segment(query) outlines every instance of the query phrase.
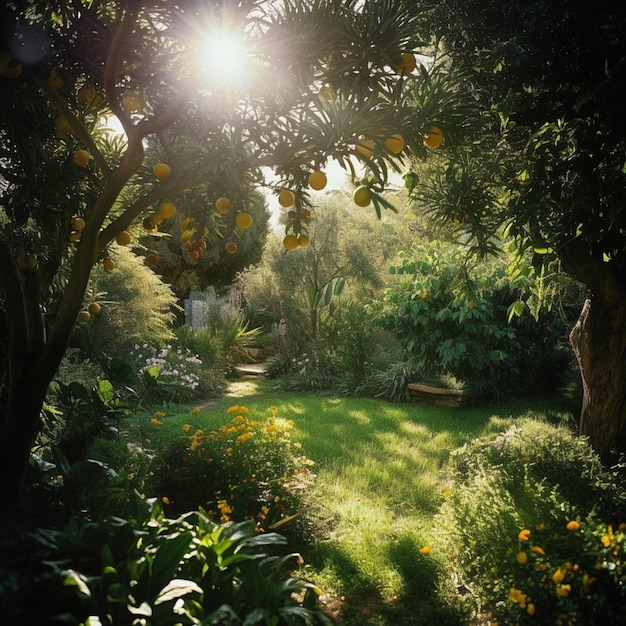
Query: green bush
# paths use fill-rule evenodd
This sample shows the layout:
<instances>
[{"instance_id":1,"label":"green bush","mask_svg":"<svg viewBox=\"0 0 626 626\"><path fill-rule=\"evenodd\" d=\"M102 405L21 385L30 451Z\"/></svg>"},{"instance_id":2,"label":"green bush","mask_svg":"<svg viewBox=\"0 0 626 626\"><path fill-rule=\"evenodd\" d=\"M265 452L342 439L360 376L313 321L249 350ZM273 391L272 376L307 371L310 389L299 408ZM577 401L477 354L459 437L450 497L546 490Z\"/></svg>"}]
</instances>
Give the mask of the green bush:
<instances>
[{"instance_id":1,"label":"green bush","mask_svg":"<svg viewBox=\"0 0 626 626\"><path fill-rule=\"evenodd\" d=\"M452 569L464 584L499 622L507 624L580 624L595 626L624 623L622 607L626 597L622 552L625 540L626 493L618 475L603 468L585 440L571 435L566 429L529 419L522 419L501 433L475 441L454 452L451 458L453 482L437 517L442 549L450 555Z\"/></svg>"},{"instance_id":2,"label":"green bush","mask_svg":"<svg viewBox=\"0 0 626 626\"><path fill-rule=\"evenodd\" d=\"M162 450L157 450L157 461L154 468L154 491L168 502L169 509L177 514L203 506L216 520L223 521L254 519L258 530L266 531L290 523L289 528L301 535L305 532L306 514L313 502L311 491L315 477L311 470L313 463L302 452L300 444L292 441L293 423L277 416L275 407L271 407L264 419L254 420L249 417L246 407L234 405L227 411L233 418L215 431L206 432L186 424L183 428L189 434Z\"/></svg>"}]
</instances>

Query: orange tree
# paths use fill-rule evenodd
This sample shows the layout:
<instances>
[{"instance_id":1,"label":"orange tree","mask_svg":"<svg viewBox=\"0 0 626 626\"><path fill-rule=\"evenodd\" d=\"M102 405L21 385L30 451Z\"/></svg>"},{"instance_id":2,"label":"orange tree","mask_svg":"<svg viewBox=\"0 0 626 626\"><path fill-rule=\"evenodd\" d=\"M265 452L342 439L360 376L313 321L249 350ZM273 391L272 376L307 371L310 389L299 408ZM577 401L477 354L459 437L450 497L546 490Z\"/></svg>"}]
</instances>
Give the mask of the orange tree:
<instances>
[{"instance_id":1,"label":"orange tree","mask_svg":"<svg viewBox=\"0 0 626 626\"><path fill-rule=\"evenodd\" d=\"M141 233L160 236L162 221L179 219L181 227L166 232L186 252L225 245L229 254L237 252L236 236L250 223L247 218L219 228L218 215L247 214L253 188L263 183L262 168L274 168L276 192L289 188L290 211L286 231L297 239L307 232L308 176L334 156L350 171L355 161L368 165L368 198L379 212L386 203L377 195L385 186L389 164L395 166L410 151L420 154L436 145L431 138L424 147L423 135L450 102L416 103L409 93L429 76L416 62L416 53L426 48L422 34L428 27L425 10L413 0L287 0L278 4L252 0L204 2L194 1L32 0L2 5L0 53L0 352L0 493L4 511L16 511L47 388L56 371L82 307L92 267L100 263L114 273L116 246L131 245L137 253L149 254L136 243ZM175 206L182 193L202 189L202 201L188 202L182 215Z\"/></svg>"},{"instance_id":2,"label":"orange tree","mask_svg":"<svg viewBox=\"0 0 626 626\"><path fill-rule=\"evenodd\" d=\"M626 126L620 107L626 93L626 9L623 3L606 0L590 3L581 0L514 3L498 0L441 0L439 17L433 21L444 41L451 69L462 71L464 87L483 111L491 111L494 127L444 160L428 186L415 187L425 202L443 217L459 222L464 237L483 252L493 247L493 233L505 226L522 251L533 256L538 277L556 264L567 274L586 287L589 295L570 338L581 369L584 396L579 428L606 461L626 450L626 229L624 206ZM514 311L520 313L525 306L521 302Z\"/></svg>"}]
</instances>

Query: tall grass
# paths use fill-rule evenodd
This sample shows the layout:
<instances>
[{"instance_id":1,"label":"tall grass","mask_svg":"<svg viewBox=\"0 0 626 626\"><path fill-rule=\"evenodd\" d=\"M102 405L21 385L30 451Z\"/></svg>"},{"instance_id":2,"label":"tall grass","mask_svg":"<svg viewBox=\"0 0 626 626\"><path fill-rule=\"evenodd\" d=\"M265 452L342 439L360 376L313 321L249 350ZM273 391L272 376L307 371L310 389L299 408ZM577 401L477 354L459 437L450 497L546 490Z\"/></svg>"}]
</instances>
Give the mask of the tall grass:
<instances>
[{"instance_id":1,"label":"tall grass","mask_svg":"<svg viewBox=\"0 0 626 626\"><path fill-rule=\"evenodd\" d=\"M271 390L266 382L254 380L231 386L231 395L214 401L190 415L188 406L162 420L176 432L185 422L199 428L215 428L227 420L225 409L232 404L244 404L252 415L263 415L271 405L277 407L277 415L295 422L297 440L301 442L305 454L316 463L320 534L312 544L301 547L307 566L307 577L325 590L329 610L345 624L395 624L463 624L459 611L447 605L448 598L439 583L437 568L445 568L445 562L421 553L434 539L433 519L443 499L446 486L445 466L452 450L490 430L504 430L509 422L505 419L490 419L495 415L505 417L521 415L528 410L527 404L517 402L486 408L449 409L413 404L397 404L371 399L287 394ZM152 437L166 437L169 430L161 427L148 434Z\"/></svg>"}]
</instances>

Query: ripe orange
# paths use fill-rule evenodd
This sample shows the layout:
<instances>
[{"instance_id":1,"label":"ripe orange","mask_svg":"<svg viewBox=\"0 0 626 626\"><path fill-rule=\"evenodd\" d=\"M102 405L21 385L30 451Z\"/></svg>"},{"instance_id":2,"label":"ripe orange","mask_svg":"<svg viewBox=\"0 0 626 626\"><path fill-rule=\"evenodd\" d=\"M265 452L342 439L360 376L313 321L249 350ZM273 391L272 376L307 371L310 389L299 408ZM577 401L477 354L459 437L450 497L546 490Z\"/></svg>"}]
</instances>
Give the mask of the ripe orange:
<instances>
[{"instance_id":1,"label":"ripe orange","mask_svg":"<svg viewBox=\"0 0 626 626\"><path fill-rule=\"evenodd\" d=\"M228 242L225 247L226 251L230 254L235 254L237 251L237 244L233 242Z\"/></svg>"},{"instance_id":2,"label":"ripe orange","mask_svg":"<svg viewBox=\"0 0 626 626\"><path fill-rule=\"evenodd\" d=\"M412 53L404 52L397 56L391 65L392 69L399 75L404 75L412 73L416 67L416 61L415 57Z\"/></svg>"},{"instance_id":3,"label":"ripe orange","mask_svg":"<svg viewBox=\"0 0 626 626\"><path fill-rule=\"evenodd\" d=\"M327 177L321 170L316 170L309 175L308 182L310 187L315 190L321 190L325 188L327 184Z\"/></svg>"},{"instance_id":4,"label":"ripe orange","mask_svg":"<svg viewBox=\"0 0 626 626\"><path fill-rule=\"evenodd\" d=\"M388 150L394 154L398 154L402 152L405 146L405 141L402 135L398 134L395 134L385 140L385 145Z\"/></svg>"},{"instance_id":5,"label":"ripe orange","mask_svg":"<svg viewBox=\"0 0 626 626\"><path fill-rule=\"evenodd\" d=\"M129 90L122 94L121 101L122 108L128 113L140 112L143 108L143 104L141 96L137 91Z\"/></svg>"},{"instance_id":6,"label":"ripe orange","mask_svg":"<svg viewBox=\"0 0 626 626\"><path fill-rule=\"evenodd\" d=\"M69 236L69 238L70 242L74 243L78 243L80 241L81 237L81 232L79 231L72 231Z\"/></svg>"},{"instance_id":7,"label":"ripe orange","mask_svg":"<svg viewBox=\"0 0 626 626\"><path fill-rule=\"evenodd\" d=\"M79 90L77 95L77 99L80 104L84 105L88 108L94 108L98 106L102 103L103 99L95 88L91 86L85 86Z\"/></svg>"},{"instance_id":8,"label":"ripe orange","mask_svg":"<svg viewBox=\"0 0 626 626\"><path fill-rule=\"evenodd\" d=\"M371 193L370 189L365 185L360 186L354 191L353 198L354 201L358 206L365 207L369 205L371 201Z\"/></svg>"},{"instance_id":9,"label":"ripe orange","mask_svg":"<svg viewBox=\"0 0 626 626\"><path fill-rule=\"evenodd\" d=\"M252 217L248 213L242 212L237 215L235 219L236 226L243 230L249 229L252 224Z\"/></svg>"},{"instance_id":10,"label":"ripe orange","mask_svg":"<svg viewBox=\"0 0 626 626\"><path fill-rule=\"evenodd\" d=\"M232 209L232 205L229 199L225 197L219 197L215 203L215 207L218 212L222 214L226 214Z\"/></svg>"},{"instance_id":11,"label":"ripe orange","mask_svg":"<svg viewBox=\"0 0 626 626\"><path fill-rule=\"evenodd\" d=\"M196 250L191 250L188 254L189 259L192 261L198 261L200 258L200 252Z\"/></svg>"},{"instance_id":12,"label":"ripe orange","mask_svg":"<svg viewBox=\"0 0 626 626\"><path fill-rule=\"evenodd\" d=\"M144 263L148 266L152 266L157 264L158 262L158 256L156 253L152 252L145 257Z\"/></svg>"},{"instance_id":13,"label":"ripe orange","mask_svg":"<svg viewBox=\"0 0 626 626\"><path fill-rule=\"evenodd\" d=\"M366 158L372 157L375 148L375 144L372 140L366 139L360 139L356 142L355 147L356 151Z\"/></svg>"},{"instance_id":14,"label":"ripe orange","mask_svg":"<svg viewBox=\"0 0 626 626\"><path fill-rule=\"evenodd\" d=\"M86 224L84 219L80 217L76 217L72 219L71 225L73 229L74 230L78 231L82 230L85 226Z\"/></svg>"},{"instance_id":15,"label":"ripe orange","mask_svg":"<svg viewBox=\"0 0 626 626\"><path fill-rule=\"evenodd\" d=\"M115 269L116 265L115 260L110 257L106 257L103 261L103 265L104 269L108 272L112 271Z\"/></svg>"},{"instance_id":16,"label":"ripe orange","mask_svg":"<svg viewBox=\"0 0 626 626\"><path fill-rule=\"evenodd\" d=\"M176 212L176 206L172 203L166 202L168 203L163 203L159 206L158 213L160 215L165 219L171 218Z\"/></svg>"},{"instance_id":17,"label":"ripe orange","mask_svg":"<svg viewBox=\"0 0 626 626\"><path fill-rule=\"evenodd\" d=\"M153 174L157 180L161 181L161 182L166 180L170 177L171 173L171 169L169 165L165 163L157 163L153 168Z\"/></svg>"},{"instance_id":18,"label":"ripe orange","mask_svg":"<svg viewBox=\"0 0 626 626\"><path fill-rule=\"evenodd\" d=\"M162 223L164 219L162 215L159 213L154 213L149 216L149 221L152 226L157 226Z\"/></svg>"},{"instance_id":19,"label":"ripe orange","mask_svg":"<svg viewBox=\"0 0 626 626\"><path fill-rule=\"evenodd\" d=\"M97 302L93 302L89 304L88 308L88 312L92 315L96 315L100 313L101 311L101 307Z\"/></svg>"},{"instance_id":20,"label":"ripe orange","mask_svg":"<svg viewBox=\"0 0 626 626\"><path fill-rule=\"evenodd\" d=\"M85 310L86 311L81 311L78 316L79 320L83 322L89 322L91 316L89 312Z\"/></svg>"},{"instance_id":21,"label":"ripe orange","mask_svg":"<svg viewBox=\"0 0 626 626\"><path fill-rule=\"evenodd\" d=\"M305 247L309 245L310 241L309 235L301 234L298 237L298 246L301 247Z\"/></svg>"},{"instance_id":22,"label":"ripe orange","mask_svg":"<svg viewBox=\"0 0 626 626\"><path fill-rule=\"evenodd\" d=\"M296 198L294 193L290 190L284 189L279 193L278 198L279 203L282 207L287 208L293 206L295 203Z\"/></svg>"},{"instance_id":23,"label":"ripe orange","mask_svg":"<svg viewBox=\"0 0 626 626\"><path fill-rule=\"evenodd\" d=\"M67 136L71 131L71 125L69 121L65 118L61 116L56 118L55 122L57 134L61 136Z\"/></svg>"},{"instance_id":24,"label":"ripe orange","mask_svg":"<svg viewBox=\"0 0 626 626\"><path fill-rule=\"evenodd\" d=\"M16 61L10 53L2 53L0 56L0 77L7 78L16 78L21 75L23 68L22 64Z\"/></svg>"},{"instance_id":25,"label":"ripe orange","mask_svg":"<svg viewBox=\"0 0 626 626\"><path fill-rule=\"evenodd\" d=\"M78 149L73 154L73 160L76 165L83 167L87 166L91 158L91 156L88 151L83 149Z\"/></svg>"},{"instance_id":26,"label":"ripe orange","mask_svg":"<svg viewBox=\"0 0 626 626\"><path fill-rule=\"evenodd\" d=\"M294 234L289 234L284 237L283 242L283 246L288 250L294 250L298 248L298 239Z\"/></svg>"},{"instance_id":27,"label":"ripe orange","mask_svg":"<svg viewBox=\"0 0 626 626\"><path fill-rule=\"evenodd\" d=\"M130 244L132 240L131 234L126 231L122 231L116 235L115 239L117 244L121 246L126 246Z\"/></svg>"},{"instance_id":28,"label":"ripe orange","mask_svg":"<svg viewBox=\"0 0 626 626\"><path fill-rule=\"evenodd\" d=\"M434 126L424 135L423 141L425 145L431 148L436 148L440 147L442 143L444 138L442 130L438 127Z\"/></svg>"}]
</instances>

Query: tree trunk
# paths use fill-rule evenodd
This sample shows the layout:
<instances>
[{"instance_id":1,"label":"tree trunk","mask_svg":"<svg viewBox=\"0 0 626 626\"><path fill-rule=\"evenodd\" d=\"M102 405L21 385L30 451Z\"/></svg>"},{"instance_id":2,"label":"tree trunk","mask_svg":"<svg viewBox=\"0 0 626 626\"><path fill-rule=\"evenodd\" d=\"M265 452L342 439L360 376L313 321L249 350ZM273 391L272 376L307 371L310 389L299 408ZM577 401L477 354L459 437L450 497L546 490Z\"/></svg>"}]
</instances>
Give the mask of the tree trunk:
<instances>
[{"instance_id":1,"label":"tree trunk","mask_svg":"<svg viewBox=\"0 0 626 626\"><path fill-rule=\"evenodd\" d=\"M588 437L592 446L606 464L614 464L626 450L626 292L621 286L613 284L596 284L591 298L586 301L578 321L570 335L570 340L580 368L583 391L582 406L579 425L580 434Z\"/></svg>"}]
</instances>

